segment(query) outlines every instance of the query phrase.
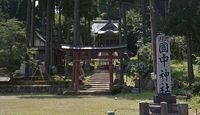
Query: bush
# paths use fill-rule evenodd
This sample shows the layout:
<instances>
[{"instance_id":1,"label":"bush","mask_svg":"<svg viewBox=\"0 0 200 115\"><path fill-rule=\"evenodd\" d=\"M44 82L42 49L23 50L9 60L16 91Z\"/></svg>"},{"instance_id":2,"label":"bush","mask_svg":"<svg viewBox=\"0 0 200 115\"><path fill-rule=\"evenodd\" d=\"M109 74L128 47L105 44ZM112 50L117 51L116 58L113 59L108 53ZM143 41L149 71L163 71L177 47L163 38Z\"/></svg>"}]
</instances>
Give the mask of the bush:
<instances>
[{"instance_id":1,"label":"bush","mask_svg":"<svg viewBox=\"0 0 200 115\"><path fill-rule=\"evenodd\" d=\"M200 94L200 82L194 82L192 85L192 93L196 95Z\"/></svg>"},{"instance_id":2,"label":"bush","mask_svg":"<svg viewBox=\"0 0 200 115\"><path fill-rule=\"evenodd\" d=\"M147 43L143 45L139 48L137 55L138 55L138 62L136 64L136 69L141 77L144 78L148 76L152 70L153 66L152 68L152 52L151 43Z\"/></svg>"},{"instance_id":3,"label":"bush","mask_svg":"<svg viewBox=\"0 0 200 115\"><path fill-rule=\"evenodd\" d=\"M121 93L122 89L122 86L116 85L114 85L111 91L111 94L114 95L120 93Z\"/></svg>"},{"instance_id":4,"label":"bush","mask_svg":"<svg viewBox=\"0 0 200 115\"><path fill-rule=\"evenodd\" d=\"M137 59L135 58L129 61L126 67L126 69L125 69L127 74L130 75L137 76L141 76L142 79L145 79L148 75L149 77L152 70L152 57L151 44L149 43L145 43L147 44L140 45L140 47L137 54Z\"/></svg>"}]
</instances>

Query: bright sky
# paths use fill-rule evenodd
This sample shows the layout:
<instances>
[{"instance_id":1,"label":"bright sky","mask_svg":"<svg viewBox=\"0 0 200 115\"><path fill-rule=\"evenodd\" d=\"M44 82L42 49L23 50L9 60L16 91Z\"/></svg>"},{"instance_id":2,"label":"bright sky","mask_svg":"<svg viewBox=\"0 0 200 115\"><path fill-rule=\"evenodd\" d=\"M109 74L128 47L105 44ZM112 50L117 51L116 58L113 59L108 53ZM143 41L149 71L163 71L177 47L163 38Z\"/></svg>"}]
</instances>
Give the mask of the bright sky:
<instances>
[{"instance_id":1,"label":"bright sky","mask_svg":"<svg viewBox=\"0 0 200 115\"><path fill-rule=\"evenodd\" d=\"M36 6L38 6L38 2L39 4L38 0L36 0L35 5Z\"/></svg>"}]
</instances>

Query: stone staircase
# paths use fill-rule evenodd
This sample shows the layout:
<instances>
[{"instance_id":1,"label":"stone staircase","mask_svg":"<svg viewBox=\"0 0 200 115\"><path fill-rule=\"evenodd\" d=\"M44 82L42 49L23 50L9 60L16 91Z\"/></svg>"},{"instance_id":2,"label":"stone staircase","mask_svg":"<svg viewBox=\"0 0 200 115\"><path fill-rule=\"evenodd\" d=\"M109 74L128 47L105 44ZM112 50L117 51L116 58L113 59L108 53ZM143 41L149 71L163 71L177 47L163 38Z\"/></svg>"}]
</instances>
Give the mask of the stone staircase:
<instances>
[{"instance_id":1,"label":"stone staircase","mask_svg":"<svg viewBox=\"0 0 200 115\"><path fill-rule=\"evenodd\" d=\"M84 89L79 91L81 94L109 94L109 83L110 85L109 72L104 70L102 71L98 71L94 74L93 74L91 78L85 82L85 87Z\"/></svg>"}]
</instances>

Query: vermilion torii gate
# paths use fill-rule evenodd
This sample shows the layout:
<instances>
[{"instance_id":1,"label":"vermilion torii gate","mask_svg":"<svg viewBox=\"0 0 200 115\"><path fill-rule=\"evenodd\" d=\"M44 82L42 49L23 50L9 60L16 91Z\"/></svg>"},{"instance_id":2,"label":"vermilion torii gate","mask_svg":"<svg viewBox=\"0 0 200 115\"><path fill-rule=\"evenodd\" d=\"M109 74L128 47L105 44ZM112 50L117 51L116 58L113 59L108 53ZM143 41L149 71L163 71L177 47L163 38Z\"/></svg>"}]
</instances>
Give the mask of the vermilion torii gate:
<instances>
[{"instance_id":1,"label":"vermilion torii gate","mask_svg":"<svg viewBox=\"0 0 200 115\"><path fill-rule=\"evenodd\" d=\"M122 45L106 47L76 47L64 45L62 45L62 50L63 48L66 52L66 54L68 54L72 53L74 55L70 57L67 58L71 58L75 62L74 67L75 65L75 70L74 81L73 86L74 84L74 90L78 91L80 87L79 79L80 75L80 62L82 61L94 59L108 59L109 63L109 69L110 85L110 89L112 89L113 83L113 59L122 59L123 57L123 55L122 55L126 49L126 45ZM103 52L107 54L108 55L99 56L98 54L99 52ZM120 70L123 74L123 62L120 62L121 69Z\"/></svg>"}]
</instances>

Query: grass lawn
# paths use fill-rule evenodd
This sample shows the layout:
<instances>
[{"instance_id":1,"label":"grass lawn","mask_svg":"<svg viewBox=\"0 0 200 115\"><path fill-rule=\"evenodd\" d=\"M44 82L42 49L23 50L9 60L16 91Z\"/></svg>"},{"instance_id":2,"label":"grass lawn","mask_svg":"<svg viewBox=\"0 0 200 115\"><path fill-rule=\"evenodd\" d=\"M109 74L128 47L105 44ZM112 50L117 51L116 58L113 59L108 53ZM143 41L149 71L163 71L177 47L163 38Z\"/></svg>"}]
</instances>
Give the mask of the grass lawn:
<instances>
[{"instance_id":1,"label":"grass lawn","mask_svg":"<svg viewBox=\"0 0 200 115\"><path fill-rule=\"evenodd\" d=\"M151 102L152 100L153 93L148 91L145 92L141 94L122 94L114 96L82 96L70 95L72 96L64 95L65 96L59 95L40 94L28 95L10 95L6 94L6 95L1 94L0 99L0 115L107 115L107 110L114 111L118 115L138 115L139 113L138 108L139 110L139 102L144 101ZM195 108L199 108L199 112L200 110L200 99L199 97L195 97L187 102L191 104L192 109L190 109L190 115L194 115L195 112ZM184 101L178 101L182 103L186 103ZM117 97L117 99L114 98Z\"/></svg>"}]
</instances>

